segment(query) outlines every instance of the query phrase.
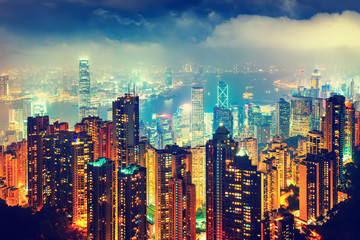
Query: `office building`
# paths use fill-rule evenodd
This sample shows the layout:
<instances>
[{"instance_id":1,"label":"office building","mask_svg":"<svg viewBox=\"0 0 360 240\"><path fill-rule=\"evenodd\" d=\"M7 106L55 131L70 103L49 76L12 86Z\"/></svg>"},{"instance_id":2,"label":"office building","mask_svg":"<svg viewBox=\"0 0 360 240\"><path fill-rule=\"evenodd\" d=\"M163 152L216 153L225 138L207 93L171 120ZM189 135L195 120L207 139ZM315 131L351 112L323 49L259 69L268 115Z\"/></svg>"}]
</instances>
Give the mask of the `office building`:
<instances>
[{"instance_id":1,"label":"office building","mask_svg":"<svg viewBox=\"0 0 360 240\"><path fill-rule=\"evenodd\" d=\"M192 158L192 182L195 186L196 192L196 209L204 207L206 202L206 150L204 146L201 147L191 148Z\"/></svg>"},{"instance_id":2,"label":"office building","mask_svg":"<svg viewBox=\"0 0 360 240\"><path fill-rule=\"evenodd\" d=\"M7 75L2 75L4 76L0 76L0 97L6 97L9 93L9 76Z\"/></svg>"},{"instance_id":3,"label":"office building","mask_svg":"<svg viewBox=\"0 0 360 240\"><path fill-rule=\"evenodd\" d=\"M228 100L228 86L224 81L220 80L219 81L217 87L217 107L219 108L223 108L228 109L229 105Z\"/></svg>"},{"instance_id":4,"label":"office building","mask_svg":"<svg viewBox=\"0 0 360 240\"><path fill-rule=\"evenodd\" d=\"M291 100L291 111L290 132L290 136L299 136L297 135L305 136L310 130L311 111L312 109L312 98L306 97L295 97L293 96Z\"/></svg>"},{"instance_id":5,"label":"office building","mask_svg":"<svg viewBox=\"0 0 360 240\"><path fill-rule=\"evenodd\" d=\"M161 115L156 115L157 124L158 140L158 146L160 149L164 149L167 145L173 145L175 142L174 122L173 116L169 114L163 114Z\"/></svg>"},{"instance_id":6,"label":"office building","mask_svg":"<svg viewBox=\"0 0 360 240\"><path fill-rule=\"evenodd\" d=\"M323 148L323 133L319 131L315 130L311 131L307 134L306 150L306 153L316 155L321 153Z\"/></svg>"},{"instance_id":7,"label":"office building","mask_svg":"<svg viewBox=\"0 0 360 240\"><path fill-rule=\"evenodd\" d=\"M284 139L286 139L289 137L290 129L290 103L285 101L285 99L281 98L280 97L280 101L276 103L275 125L275 133Z\"/></svg>"},{"instance_id":8,"label":"office building","mask_svg":"<svg viewBox=\"0 0 360 240\"><path fill-rule=\"evenodd\" d=\"M191 123L191 147L202 146L204 145L204 136L205 132L204 125L205 125L204 120L204 91L203 87L192 87L191 92L191 104L192 108Z\"/></svg>"},{"instance_id":9,"label":"office building","mask_svg":"<svg viewBox=\"0 0 360 240\"><path fill-rule=\"evenodd\" d=\"M219 108L215 107L214 110L213 126L213 130L217 129L219 126L223 126L229 131L232 136L233 132L233 120L232 115L230 110L225 108Z\"/></svg>"},{"instance_id":10,"label":"office building","mask_svg":"<svg viewBox=\"0 0 360 240\"><path fill-rule=\"evenodd\" d=\"M90 76L89 63L88 59L83 58L79 60L79 121L81 121L83 117L88 116L88 112L91 106L90 81Z\"/></svg>"}]
</instances>

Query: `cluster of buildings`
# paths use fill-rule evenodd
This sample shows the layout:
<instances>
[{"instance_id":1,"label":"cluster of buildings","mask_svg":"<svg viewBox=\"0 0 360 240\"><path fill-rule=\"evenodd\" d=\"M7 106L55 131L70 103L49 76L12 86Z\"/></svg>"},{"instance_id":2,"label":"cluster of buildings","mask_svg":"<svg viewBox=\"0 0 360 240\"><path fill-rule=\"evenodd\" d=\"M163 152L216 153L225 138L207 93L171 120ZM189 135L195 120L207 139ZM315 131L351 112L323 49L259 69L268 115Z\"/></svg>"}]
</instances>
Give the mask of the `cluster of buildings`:
<instances>
[{"instance_id":1,"label":"cluster of buildings","mask_svg":"<svg viewBox=\"0 0 360 240\"><path fill-rule=\"evenodd\" d=\"M258 108L249 104L244 107L229 104L228 85L219 77L217 89L217 103L211 116L204 113L204 87L194 86L191 90L191 106L184 104L174 118L166 114L154 116L154 125L142 128L139 117L139 99L135 91L127 93L112 103L112 121L104 121L91 110L89 60L81 59L79 63L79 121L71 131L67 122L50 122L48 116L27 117L26 140L16 141L7 146L0 146L0 197L12 206L19 205L39 210L44 207L52 206L65 211L75 227L79 228L88 239L197 239L201 234L197 233L197 209L206 208L206 239L294 239L294 229L301 223L305 225L327 215L338 203L344 200L344 190L343 166L353 158L354 150L360 143L360 115L351 99L346 100L344 96L329 93L327 98L320 98L319 72L313 74L313 85L309 92L315 96L309 96L298 90L289 101L280 98L273 116L262 115ZM284 213L278 210L284 207L284 196L291 191L290 187L299 188L299 210ZM295 149L288 146L286 139L298 135L303 136ZM166 72L166 86L171 87L171 72L168 68Z\"/></svg>"}]
</instances>

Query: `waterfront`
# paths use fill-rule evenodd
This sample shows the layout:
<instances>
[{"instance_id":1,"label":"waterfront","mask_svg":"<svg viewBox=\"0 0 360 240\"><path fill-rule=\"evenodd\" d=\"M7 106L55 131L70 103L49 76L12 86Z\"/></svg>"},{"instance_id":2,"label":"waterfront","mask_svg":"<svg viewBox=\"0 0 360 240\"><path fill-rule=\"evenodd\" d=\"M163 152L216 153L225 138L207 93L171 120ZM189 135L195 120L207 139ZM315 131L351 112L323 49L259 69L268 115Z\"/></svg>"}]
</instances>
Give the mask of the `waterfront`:
<instances>
[{"instance_id":1,"label":"waterfront","mask_svg":"<svg viewBox=\"0 0 360 240\"><path fill-rule=\"evenodd\" d=\"M240 74L224 73L221 78L229 85L229 104L240 104L253 103L261 105L273 105L279 98L290 94L290 90L278 88L272 83L276 80L286 78L292 75L290 72L269 73L263 72L259 73L238 73ZM140 120L146 123L150 122L153 114L164 114L162 113L174 114L179 106L186 103L191 103L191 84L173 88L173 95L170 99L160 96L149 99L140 103ZM56 101L54 102L47 102L47 111L51 120L59 120L63 122L68 122L71 130L78 119L78 106L71 101ZM206 74L203 82L195 84L204 86L204 108L205 112L212 112L213 108L216 104L216 88L218 79L215 74ZM9 122L9 109L22 107L21 101L9 103L0 102L0 131L6 131ZM104 104L99 106L99 117L107 121L107 110L112 107L111 104ZM243 92L249 92L253 94L252 99L243 99ZM120 91L119 96L124 95Z\"/></svg>"}]
</instances>

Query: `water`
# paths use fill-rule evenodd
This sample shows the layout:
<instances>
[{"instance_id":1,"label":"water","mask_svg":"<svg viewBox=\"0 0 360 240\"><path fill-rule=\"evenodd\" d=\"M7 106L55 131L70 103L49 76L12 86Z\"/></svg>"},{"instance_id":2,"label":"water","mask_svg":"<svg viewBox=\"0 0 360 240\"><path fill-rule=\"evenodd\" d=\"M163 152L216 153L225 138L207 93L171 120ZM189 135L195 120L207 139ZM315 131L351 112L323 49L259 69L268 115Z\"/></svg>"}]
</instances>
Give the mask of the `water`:
<instances>
[{"instance_id":1,"label":"water","mask_svg":"<svg viewBox=\"0 0 360 240\"><path fill-rule=\"evenodd\" d=\"M269 74L271 73L241 73L237 74L227 73L223 74L222 79L229 85L229 104L243 104L247 103L264 104L274 104L279 98L289 94L291 90L276 89L273 84L274 80L287 78L291 73L285 72ZM191 103L191 86L183 86L174 89L174 96L170 99L166 99L160 96L140 104L140 120L146 123L150 122L153 114L164 114L162 113L174 114L179 106L186 103ZM47 105L48 114L52 120L58 120L69 123L69 127L73 128L78 119L78 107L71 102L54 102ZM215 74L208 74L204 76L206 80L203 84L205 97L204 98L204 108L205 112L212 112L216 102L217 79ZM0 131L6 131L8 127L9 109L23 106L19 102L8 104L0 103ZM107 110L111 108L111 104L100 105L99 112L99 116L106 121L107 118ZM244 91L253 93L253 100L242 99Z\"/></svg>"}]
</instances>

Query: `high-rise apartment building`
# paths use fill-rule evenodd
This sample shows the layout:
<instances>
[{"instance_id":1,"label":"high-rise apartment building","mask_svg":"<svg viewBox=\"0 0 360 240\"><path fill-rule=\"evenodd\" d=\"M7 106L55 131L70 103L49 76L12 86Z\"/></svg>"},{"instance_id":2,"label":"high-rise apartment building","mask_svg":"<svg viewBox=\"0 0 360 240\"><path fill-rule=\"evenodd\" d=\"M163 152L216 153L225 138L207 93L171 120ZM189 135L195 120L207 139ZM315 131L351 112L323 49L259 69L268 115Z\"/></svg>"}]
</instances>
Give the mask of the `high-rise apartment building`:
<instances>
[{"instance_id":1,"label":"high-rise apartment building","mask_svg":"<svg viewBox=\"0 0 360 240\"><path fill-rule=\"evenodd\" d=\"M196 190L196 209L205 207L204 206L206 201L206 150L204 146L201 147L191 148L192 158L192 182L195 186Z\"/></svg>"},{"instance_id":2,"label":"high-rise apartment building","mask_svg":"<svg viewBox=\"0 0 360 240\"><path fill-rule=\"evenodd\" d=\"M49 116L39 116L34 118L32 117L28 117L27 129L28 149L28 184L29 206L34 208L38 208L43 206L43 189L44 183L44 160L43 162L44 154L44 146L43 139L49 126Z\"/></svg>"},{"instance_id":3,"label":"high-rise apartment building","mask_svg":"<svg viewBox=\"0 0 360 240\"><path fill-rule=\"evenodd\" d=\"M192 87L191 92L192 113L191 118L191 146L194 147L199 146L203 146L204 144L204 127L205 123L204 122L204 91L203 87Z\"/></svg>"},{"instance_id":4,"label":"high-rise apartment building","mask_svg":"<svg viewBox=\"0 0 360 240\"><path fill-rule=\"evenodd\" d=\"M171 228L174 215L174 205L170 203L170 195L175 196L173 192L174 188L170 188L170 179L186 179L188 185L190 186L191 181L187 178L188 174L192 175L191 163L192 159L191 152L185 148L181 148L176 145L168 146L164 149L160 150L156 150L155 171L155 224L155 240L164 239L172 239L172 236L174 228ZM196 204L195 200L196 196L185 196L184 194L183 199L185 202L177 202L181 205L186 204L186 198L187 199L193 199L195 205ZM195 221L189 214L182 220L177 220L185 222ZM180 181L173 181L171 186L176 187L176 185L180 184ZM187 193L195 194L195 191L191 191ZM194 226L190 222L190 226Z\"/></svg>"},{"instance_id":5,"label":"high-rise apartment building","mask_svg":"<svg viewBox=\"0 0 360 240\"><path fill-rule=\"evenodd\" d=\"M345 102L345 111L344 132L344 143L343 154L343 163L344 163L349 160L353 160L353 153L355 146L355 110L353 104L349 102Z\"/></svg>"},{"instance_id":6,"label":"high-rise apartment building","mask_svg":"<svg viewBox=\"0 0 360 240\"><path fill-rule=\"evenodd\" d=\"M280 97L280 101L276 103L275 125L275 133L284 139L286 139L289 137L290 129L290 103L285 101L285 99L281 98Z\"/></svg>"},{"instance_id":7,"label":"high-rise apartment building","mask_svg":"<svg viewBox=\"0 0 360 240\"><path fill-rule=\"evenodd\" d=\"M147 240L147 220L146 209L147 205L146 200L146 169L142 167L135 165L130 165L125 168L119 169L118 174L118 205L119 217L118 239L131 240L135 239L142 240Z\"/></svg>"},{"instance_id":8,"label":"high-rise apartment building","mask_svg":"<svg viewBox=\"0 0 360 240\"><path fill-rule=\"evenodd\" d=\"M88 115L89 111L91 107L91 103L90 82L90 75L89 64L89 60L85 58L81 58L79 61L79 121L81 121L83 117L89 116Z\"/></svg>"},{"instance_id":9,"label":"high-rise apartment building","mask_svg":"<svg viewBox=\"0 0 360 240\"><path fill-rule=\"evenodd\" d=\"M307 154L312 154L316 155L321 153L323 148L323 133L317 130L312 130L314 131L311 131L307 134L306 151Z\"/></svg>"},{"instance_id":10,"label":"high-rise apartment building","mask_svg":"<svg viewBox=\"0 0 360 240\"><path fill-rule=\"evenodd\" d=\"M116 175L115 162L104 158L99 158L98 160L87 164L87 202L88 206L87 211L87 239L116 239L117 229L117 219L115 213L116 209L116 191L115 187Z\"/></svg>"},{"instance_id":11,"label":"high-rise apartment building","mask_svg":"<svg viewBox=\"0 0 360 240\"><path fill-rule=\"evenodd\" d=\"M330 152L335 152L337 156L336 166L334 170L334 177L335 185L341 185L342 173L343 158L344 148L344 138L345 130L344 132L345 120L345 97L338 95L334 95L326 100L326 112L324 124L324 149L326 149Z\"/></svg>"},{"instance_id":12,"label":"high-rise apartment building","mask_svg":"<svg viewBox=\"0 0 360 240\"><path fill-rule=\"evenodd\" d=\"M337 203L337 193L333 171L337 161L335 152L329 153L326 150L322 153L317 155L309 154L307 156L299 165L299 193L300 219L305 221L312 220L316 220L320 215L325 216L330 209Z\"/></svg>"},{"instance_id":13,"label":"high-rise apartment building","mask_svg":"<svg viewBox=\"0 0 360 240\"><path fill-rule=\"evenodd\" d=\"M117 166L123 168L129 165L137 162L138 155L139 133L139 97L134 94L127 93L124 97L120 97L115 101L113 103L113 141L115 153L115 158L117 162Z\"/></svg>"},{"instance_id":14,"label":"high-rise apartment building","mask_svg":"<svg viewBox=\"0 0 360 240\"><path fill-rule=\"evenodd\" d=\"M260 239L261 235L261 222L262 200L261 196L262 186L262 173L258 172L256 166L251 165L251 162L244 149L240 150L236 155L236 145L229 135L229 131L224 126L220 126L216 131L212 140L208 141L206 147L207 171L206 188L207 192L206 201L206 215L207 239Z\"/></svg>"},{"instance_id":15,"label":"high-rise apartment building","mask_svg":"<svg viewBox=\"0 0 360 240\"><path fill-rule=\"evenodd\" d=\"M92 162L94 161L93 154L93 145L92 138L85 132L80 132L74 136L74 140L72 143L73 167L72 169L73 175L73 198L72 203L73 223L78 226L86 228L87 226L88 197L87 190L87 180L88 182L87 169L88 163Z\"/></svg>"}]
</instances>

